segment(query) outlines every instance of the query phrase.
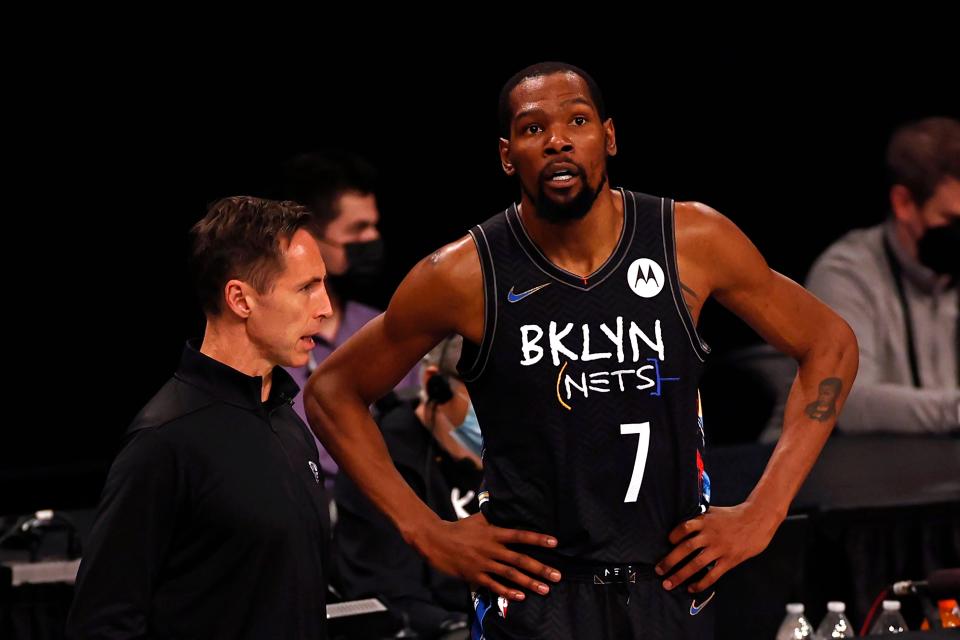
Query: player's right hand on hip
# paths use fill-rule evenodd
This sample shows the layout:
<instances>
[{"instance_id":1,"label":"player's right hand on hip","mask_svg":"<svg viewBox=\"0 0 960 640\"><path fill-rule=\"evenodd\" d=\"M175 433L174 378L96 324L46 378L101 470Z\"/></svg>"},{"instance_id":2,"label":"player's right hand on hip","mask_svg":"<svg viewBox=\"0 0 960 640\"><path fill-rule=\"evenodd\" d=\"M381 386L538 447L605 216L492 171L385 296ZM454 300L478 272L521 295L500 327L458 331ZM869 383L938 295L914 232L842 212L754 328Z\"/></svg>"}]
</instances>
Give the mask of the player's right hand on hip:
<instances>
[{"instance_id":1,"label":"player's right hand on hip","mask_svg":"<svg viewBox=\"0 0 960 640\"><path fill-rule=\"evenodd\" d=\"M415 545L418 549L435 568L511 600L522 600L526 597L521 589L542 595L549 593L547 581L558 582L561 578L559 571L543 564L528 556L510 549L507 545L523 545L556 548L557 540L548 535L493 526L488 523L481 512L456 522L437 520ZM505 582L516 586L507 587Z\"/></svg>"}]
</instances>

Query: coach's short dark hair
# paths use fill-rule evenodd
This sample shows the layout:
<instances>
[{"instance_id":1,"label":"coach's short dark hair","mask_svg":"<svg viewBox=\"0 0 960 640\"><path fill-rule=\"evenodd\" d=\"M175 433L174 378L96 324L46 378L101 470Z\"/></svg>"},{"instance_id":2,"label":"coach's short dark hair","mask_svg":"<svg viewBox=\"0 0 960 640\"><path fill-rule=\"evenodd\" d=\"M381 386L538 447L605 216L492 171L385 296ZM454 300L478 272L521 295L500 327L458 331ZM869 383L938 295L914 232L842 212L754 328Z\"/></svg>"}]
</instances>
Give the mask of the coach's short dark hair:
<instances>
[{"instance_id":1,"label":"coach's short dark hair","mask_svg":"<svg viewBox=\"0 0 960 640\"><path fill-rule=\"evenodd\" d=\"M298 229L304 228L315 234L308 208L291 201L275 201L247 196L235 196L221 199L212 205L203 219L191 228L192 246L191 263L198 299L205 313L209 315L219 315L223 309L224 286L231 278L248 282L260 292L268 290L273 280L283 270L282 240L289 240Z\"/></svg>"}]
</instances>

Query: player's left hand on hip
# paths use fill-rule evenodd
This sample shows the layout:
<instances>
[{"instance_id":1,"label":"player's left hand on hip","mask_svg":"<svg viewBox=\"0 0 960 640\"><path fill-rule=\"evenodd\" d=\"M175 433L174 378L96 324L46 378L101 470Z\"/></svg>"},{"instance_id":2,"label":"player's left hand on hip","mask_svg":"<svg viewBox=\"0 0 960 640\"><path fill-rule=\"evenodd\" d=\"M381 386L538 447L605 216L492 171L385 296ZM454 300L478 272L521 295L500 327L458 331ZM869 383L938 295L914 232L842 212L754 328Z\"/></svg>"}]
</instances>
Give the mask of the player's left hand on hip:
<instances>
[{"instance_id":1,"label":"player's left hand on hip","mask_svg":"<svg viewBox=\"0 0 960 640\"><path fill-rule=\"evenodd\" d=\"M669 540L675 547L656 567L656 574L668 577L662 582L665 589L670 590L682 584L703 569L707 568L706 573L695 582L687 586L687 590L692 593L704 591L712 585L725 573L740 563L762 552L767 546L780 523L744 504L732 507L712 507L704 514L681 523L669 535ZM684 566L671 575L676 565L693 554L696 554Z\"/></svg>"}]
</instances>

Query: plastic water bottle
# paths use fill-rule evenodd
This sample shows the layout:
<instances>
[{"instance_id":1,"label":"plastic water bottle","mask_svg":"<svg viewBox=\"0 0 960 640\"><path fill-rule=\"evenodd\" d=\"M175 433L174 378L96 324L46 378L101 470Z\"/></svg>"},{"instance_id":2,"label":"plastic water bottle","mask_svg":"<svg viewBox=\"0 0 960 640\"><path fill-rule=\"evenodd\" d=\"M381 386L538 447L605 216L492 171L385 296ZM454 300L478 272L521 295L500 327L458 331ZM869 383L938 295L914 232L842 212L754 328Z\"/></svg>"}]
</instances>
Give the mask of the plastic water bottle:
<instances>
[{"instance_id":1,"label":"plastic water bottle","mask_svg":"<svg viewBox=\"0 0 960 640\"><path fill-rule=\"evenodd\" d=\"M786 606L787 613L776 634L776 640L801 640L809 638L813 639L814 629L803 615L804 609L804 605L800 603L788 603Z\"/></svg>"},{"instance_id":2,"label":"plastic water bottle","mask_svg":"<svg viewBox=\"0 0 960 640\"><path fill-rule=\"evenodd\" d=\"M816 631L815 637L819 640L829 640L839 638L850 638L855 637L855 633L849 620L845 615L845 603L837 601L830 601L827 606L828 611Z\"/></svg>"},{"instance_id":3,"label":"plastic water bottle","mask_svg":"<svg viewBox=\"0 0 960 640\"><path fill-rule=\"evenodd\" d=\"M890 635L903 633L908 630L907 626L900 612L901 602L894 600L884 600L882 612L870 629L869 635Z\"/></svg>"}]
</instances>

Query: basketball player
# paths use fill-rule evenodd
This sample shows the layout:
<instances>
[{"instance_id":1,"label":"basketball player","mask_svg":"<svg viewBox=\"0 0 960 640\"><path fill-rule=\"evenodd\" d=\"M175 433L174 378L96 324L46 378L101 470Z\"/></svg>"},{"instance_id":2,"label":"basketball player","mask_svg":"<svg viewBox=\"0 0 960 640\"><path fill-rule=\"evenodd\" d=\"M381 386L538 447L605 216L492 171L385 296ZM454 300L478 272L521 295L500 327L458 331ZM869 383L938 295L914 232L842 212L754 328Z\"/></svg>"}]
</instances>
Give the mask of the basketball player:
<instances>
[{"instance_id":1,"label":"basketball player","mask_svg":"<svg viewBox=\"0 0 960 640\"><path fill-rule=\"evenodd\" d=\"M388 309L324 362L306 387L307 414L321 441L408 541L438 568L477 585L475 638L700 638L712 635L712 585L725 571L765 549L828 436L856 375L858 353L854 335L840 318L795 283L771 270L753 245L733 223L709 207L609 187L606 160L617 153L615 130L595 82L584 71L563 63L544 63L520 71L502 90L500 155L503 171L521 184L520 200L416 265L402 282ZM698 384L709 349L696 332L700 310L710 295L742 318L768 341L800 362L787 405L783 434L763 476L745 503L731 508L709 508L698 417ZM366 406L395 384L430 348L451 332L464 336L460 367L483 432L486 498L482 513L456 523L442 522L419 501L393 467ZM828 411L817 404L819 386L828 379L838 390Z\"/></svg>"}]
</instances>

